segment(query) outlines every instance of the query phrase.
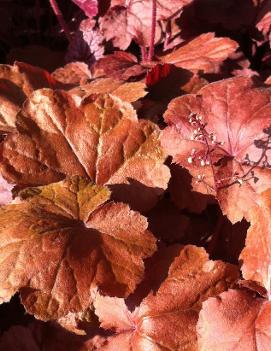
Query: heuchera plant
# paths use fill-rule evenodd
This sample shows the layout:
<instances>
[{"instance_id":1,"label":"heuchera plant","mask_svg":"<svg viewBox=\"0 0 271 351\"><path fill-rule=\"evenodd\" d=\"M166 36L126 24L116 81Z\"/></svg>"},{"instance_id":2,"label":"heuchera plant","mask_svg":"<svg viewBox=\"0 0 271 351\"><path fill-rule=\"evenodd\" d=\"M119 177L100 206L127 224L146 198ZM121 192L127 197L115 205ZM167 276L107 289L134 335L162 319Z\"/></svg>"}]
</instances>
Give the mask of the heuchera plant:
<instances>
[{"instance_id":1,"label":"heuchera plant","mask_svg":"<svg viewBox=\"0 0 271 351\"><path fill-rule=\"evenodd\" d=\"M28 62L10 59L17 56L15 47L0 69L0 351L271 351L271 70L270 62L271 0L240 1L172 0L69 0L68 11L64 1L49 0L46 10L56 17L55 29L64 44L62 52L65 62L50 72ZM40 31L42 3L35 1L36 29ZM34 47L26 47L26 58Z\"/></svg>"}]
</instances>

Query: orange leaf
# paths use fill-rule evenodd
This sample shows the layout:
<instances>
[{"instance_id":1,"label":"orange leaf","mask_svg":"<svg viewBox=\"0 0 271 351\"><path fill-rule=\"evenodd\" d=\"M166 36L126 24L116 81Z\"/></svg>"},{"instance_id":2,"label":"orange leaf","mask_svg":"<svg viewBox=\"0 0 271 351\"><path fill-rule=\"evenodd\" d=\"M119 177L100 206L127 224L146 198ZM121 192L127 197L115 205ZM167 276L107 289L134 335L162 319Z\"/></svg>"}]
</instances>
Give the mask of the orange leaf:
<instances>
[{"instance_id":1,"label":"orange leaf","mask_svg":"<svg viewBox=\"0 0 271 351\"><path fill-rule=\"evenodd\" d=\"M151 233L147 231L147 220L137 212L131 211L127 205L121 203L105 202L111 197L108 188L97 186L77 177L61 182L38 188L26 189L21 196L26 199L18 204L7 205L0 208L0 221L1 225L0 234L1 247L0 254L1 267L0 278L0 296L1 302L8 301L16 292L20 290L22 301L28 311L40 319L44 320L61 318L71 312L85 311L91 305L93 292L98 288L104 293L114 296L128 296L142 279L144 271L143 259L153 254L156 248L155 240Z\"/></svg>"},{"instance_id":2,"label":"orange leaf","mask_svg":"<svg viewBox=\"0 0 271 351\"><path fill-rule=\"evenodd\" d=\"M226 59L238 48L238 44L234 41L228 38L219 38L215 37L214 33L204 33L182 46L168 54L159 58L163 63L174 64L175 66L183 68L194 71L198 71L201 70L207 73L210 72L215 72L221 63Z\"/></svg>"},{"instance_id":3,"label":"orange leaf","mask_svg":"<svg viewBox=\"0 0 271 351\"><path fill-rule=\"evenodd\" d=\"M69 94L62 91L56 91L43 89L34 92L30 98L25 102L24 107L17 117L17 128L19 133L8 136L2 146L2 161L0 165L1 172L8 181L23 185L40 185L63 179L65 174L85 176L89 178L99 185L110 184L113 191L114 198L127 202L137 209L146 210L154 205L159 195L166 189L169 178L169 169L163 165L165 156L160 144L159 137L160 131L158 127L150 121L143 120L137 121L136 113L132 106L116 97L108 95L98 97L95 101L86 99L78 108Z\"/></svg>"},{"instance_id":4,"label":"orange leaf","mask_svg":"<svg viewBox=\"0 0 271 351\"><path fill-rule=\"evenodd\" d=\"M186 349L190 351L197 351L196 326L198 315L202 302L210 296L218 294L228 288L238 277L238 271L236 267L219 261L210 261L204 249L190 246L182 248L179 255L172 264L167 277L156 293L150 293L134 312L130 312L126 306L124 300L97 295L94 303L95 309L103 328L113 330L116 334L108 338L101 351L112 351L116 349L141 351L150 350L162 351L167 350L182 351Z\"/></svg>"}]
</instances>

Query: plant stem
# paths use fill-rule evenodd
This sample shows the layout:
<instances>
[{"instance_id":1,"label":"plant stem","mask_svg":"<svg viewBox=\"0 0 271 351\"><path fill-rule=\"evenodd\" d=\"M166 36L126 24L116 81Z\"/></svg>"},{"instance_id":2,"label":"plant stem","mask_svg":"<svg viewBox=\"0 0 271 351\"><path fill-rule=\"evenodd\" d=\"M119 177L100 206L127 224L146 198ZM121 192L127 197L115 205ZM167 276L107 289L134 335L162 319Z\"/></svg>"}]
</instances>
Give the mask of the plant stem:
<instances>
[{"instance_id":1,"label":"plant stem","mask_svg":"<svg viewBox=\"0 0 271 351\"><path fill-rule=\"evenodd\" d=\"M156 0L152 0L152 21L151 32L150 47L149 45L148 60L150 61L153 59L154 53L155 35L156 31L156 25L157 9L157 5Z\"/></svg>"},{"instance_id":2,"label":"plant stem","mask_svg":"<svg viewBox=\"0 0 271 351\"><path fill-rule=\"evenodd\" d=\"M56 16L59 23L69 42L72 38L68 27L65 21L62 13L58 5L56 0L49 0L51 6L55 15Z\"/></svg>"},{"instance_id":3,"label":"plant stem","mask_svg":"<svg viewBox=\"0 0 271 351\"><path fill-rule=\"evenodd\" d=\"M140 46L141 54L141 61L144 62L147 60L147 56L146 47L144 46Z\"/></svg>"}]
</instances>

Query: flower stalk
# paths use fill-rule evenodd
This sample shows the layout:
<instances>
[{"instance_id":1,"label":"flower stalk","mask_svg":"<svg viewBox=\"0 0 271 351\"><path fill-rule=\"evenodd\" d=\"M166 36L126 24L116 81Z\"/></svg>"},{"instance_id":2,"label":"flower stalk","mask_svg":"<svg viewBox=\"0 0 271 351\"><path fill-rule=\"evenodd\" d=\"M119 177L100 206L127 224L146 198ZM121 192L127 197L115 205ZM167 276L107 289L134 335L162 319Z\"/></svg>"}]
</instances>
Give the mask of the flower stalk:
<instances>
[{"instance_id":1,"label":"flower stalk","mask_svg":"<svg viewBox=\"0 0 271 351\"><path fill-rule=\"evenodd\" d=\"M148 56L148 61L152 61L154 54L155 39L156 29L157 8L157 5L156 0L152 0L152 17L151 34L149 49Z\"/></svg>"},{"instance_id":2,"label":"flower stalk","mask_svg":"<svg viewBox=\"0 0 271 351\"><path fill-rule=\"evenodd\" d=\"M65 35L69 42L72 38L71 36L70 31L65 21L62 13L58 5L56 0L49 0L51 6L54 13L57 18L58 21Z\"/></svg>"}]
</instances>

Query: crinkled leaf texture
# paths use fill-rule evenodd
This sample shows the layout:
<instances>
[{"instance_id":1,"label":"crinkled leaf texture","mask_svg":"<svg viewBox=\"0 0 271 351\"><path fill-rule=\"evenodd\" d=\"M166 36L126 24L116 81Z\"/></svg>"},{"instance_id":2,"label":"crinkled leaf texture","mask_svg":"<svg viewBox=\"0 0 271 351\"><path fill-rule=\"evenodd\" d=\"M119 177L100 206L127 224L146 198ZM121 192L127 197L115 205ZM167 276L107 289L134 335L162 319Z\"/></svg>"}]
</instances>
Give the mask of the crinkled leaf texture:
<instances>
[{"instance_id":1,"label":"crinkled leaf texture","mask_svg":"<svg viewBox=\"0 0 271 351\"><path fill-rule=\"evenodd\" d=\"M148 0L136 1L138 0L130 0L126 1L118 1L113 3L111 8L104 17L100 18L100 26L107 40L112 40L114 46L124 50L128 48L132 40L135 40L139 45L148 46L150 42L152 21L152 1ZM192 0L157 0L157 15L156 17L157 21L166 20L177 12L181 12L182 8L192 2ZM161 29L157 24L156 29L155 37L156 43L161 37L162 33Z\"/></svg>"},{"instance_id":2,"label":"crinkled leaf texture","mask_svg":"<svg viewBox=\"0 0 271 351\"><path fill-rule=\"evenodd\" d=\"M53 77L46 71L40 68L21 62L15 62L13 66L7 65L0 65L0 130L5 131L9 131L14 130L16 119L16 115L20 109L25 99L35 90L41 88L54 88L58 85Z\"/></svg>"},{"instance_id":3,"label":"crinkled leaf texture","mask_svg":"<svg viewBox=\"0 0 271 351\"><path fill-rule=\"evenodd\" d=\"M56 319L66 315L70 312L84 311L91 306L93 292L98 288L104 293L113 296L128 296L142 279L144 270L143 259L153 254L156 249L155 239L147 229L148 224L146 218L135 212L130 210L128 206L122 203L107 202L111 195L107 188L94 185L79 177L74 177L64 181L37 188L31 188L24 190L21 196L26 199L18 204L7 205L0 208L0 240L1 244L0 255L1 268L0 275L0 296L1 302L8 301L13 294L20 290L22 301L28 312L43 320Z\"/></svg>"},{"instance_id":4,"label":"crinkled leaf texture","mask_svg":"<svg viewBox=\"0 0 271 351\"><path fill-rule=\"evenodd\" d=\"M146 85L142 82L125 82L118 80L110 78L98 78L87 84L84 84L69 90L69 93L73 98L79 107L83 100L89 96L94 95L94 97L97 95L109 93L112 95L119 97L123 101L129 102L131 103L136 101L145 96L148 93L145 91Z\"/></svg>"},{"instance_id":5,"label":"crinkled leaf texture","mask_svg":"<svg viewBox=\"0 0 271 351\"><path fill-rule=\"evenodd\" d=\"M104 52L104 48L103 41L104 43L104 38L99 29L95 27L96 21L90 19L86 19L81 22L79 28L74 35L69 45L65 58L67 62L82 61L86 63L90 67L95 62L103 56Z\"/></svg>"},{"instance_id":6,"label":"crinkled leaf texture","mask_svg":"<svg viewBox=\"0 0 271 351\"><path fill-rule=\"evenodd\" d=\"M251 224L247 234L246 243L240 257L243 263L242 268L243 277L248 280L252 280L261 284L267 291L269 298L271 295L271 220L271 189L268 189L257 198L254 205L250 210L247 217Z\"/></svg>"},{"instance_id":7,"label":"crinkled leaf texture","mask_svg":"<svg viewBox=\"0 0 271 351\"><path fill-rule=\"evenodd\" d=\"M154 205L159 195L166 189L169 178L169 169L163 164L165 156L160 144L159 137L160 131L158 127L150 121L137 119L136 113L131 104L109 95L100 96L94 101L90 99L84 99L84 103L77 107L71 96L63 91L55 91L48 89L36 90L29 99L25 102L24 107L17 117L17 125L18 133L10 135L3 143L1 152L2 160L0 167L3 175L8 181L18 184L38 185L45 184L63 179L64 175L76 175L88 177L99 185L110 184L115 199L127 202L137 209L146 210Z\"/></svg>"},{"instance_id":8,"label":"crinkled leaf texture","mask_svg":"<svg viewBox=\"0 0 271 351\"><path fill-rule=\"evenodd\" d=\"M216 297L212 297L203 303L203 307L201 311L197 327L199 343L199 351L266 351L270 351L271 339L271 303L261 298L255 298L255 296L246 291L240 290L230 290Z\"/></svg>"},{"instance_id":9,"label":"crinkled leaf texture","mask_svg":"<svg viewBox=\"0 0 271 351\"><path fill-rule=\"evenodd\" d=\"M133 312L129 311L123 299L111 298L97 295L94 304L95 312L99 317L102 328L114 330L116 334L108 338L100 351L112 351L117 349L121 351L141 351L152 350L161 351L168 350L181 351L185 350L196 351L197 347L196 326L198 315L202 302L209 297L218 294L226 289L238 279L238 270L235 266L218 261L210 261L204 249L193 246L186 246L181 249L179 255L174 261L169 269L168 276L155 294L151 292Z\"/></svg>"},{"instance_id":10,"label":"crinkled leaf texture","mask_svg":"<svg viewBox=\"0 0 271 351\"><path fill-rule=\"evenodd\" d=\"M207 73L211 72L215 72L219 70L219 65L226 59L238 48L238 43L228 38L217 38L214 33L204 33L182 46L168 54L159 58L163 63L173 64L178 67L179 67L194 71L198 71L201 70Z\"/></svg>"},{"instance_id":11,"label":"crinkled leaf texture","mask_svg":"<svg viewBox=\"0 0 271 351\"><path fill-rule=\"evenodd\" d=\"M223 211L233 223L239 221L246 215L247 211L255 203L255 196L271 186L271 155L270 151L271 133L271 105L270 101L271 93L270 88L255 87L250 79L241 77L236 77L212 83L204 87L195 94L189 94L172 100L164 116L165 120L170 126L163 131L162 138L162 144L167 152L173 157L173 161L188 169L193 177L193 187L195 191L216 196Z\"/></svg>"},{"instance_id":12,"label":"crinkled leaf texture","mask_svg":"<svg viewBox=\"0 0 271 351\"><path fill-rule=\"evenodd\" d=\"M137 58L133 55L129 53L122 51L117 51L110 55L107 55L96 62L91 69L94 77L111 77L115 79L126 81L132 78L137 78L143 76L145 73L146 69L138 63Z\"/></svg>"},{"instance_id":13,"label":"crinkled leaf texture","mask_svg":"<svg viewBox=\"0 0 271 351\"><path fill-rule=\"evenodd\" d=\"M92 77L91 78L91 73L89 69L87 64L83 62L72 62L67 64L63 67L60 67L53 72L52 75L56 80L60 82L69 86L70 88L78 85L87 83Z\"/></svg>"}]
</instances>

